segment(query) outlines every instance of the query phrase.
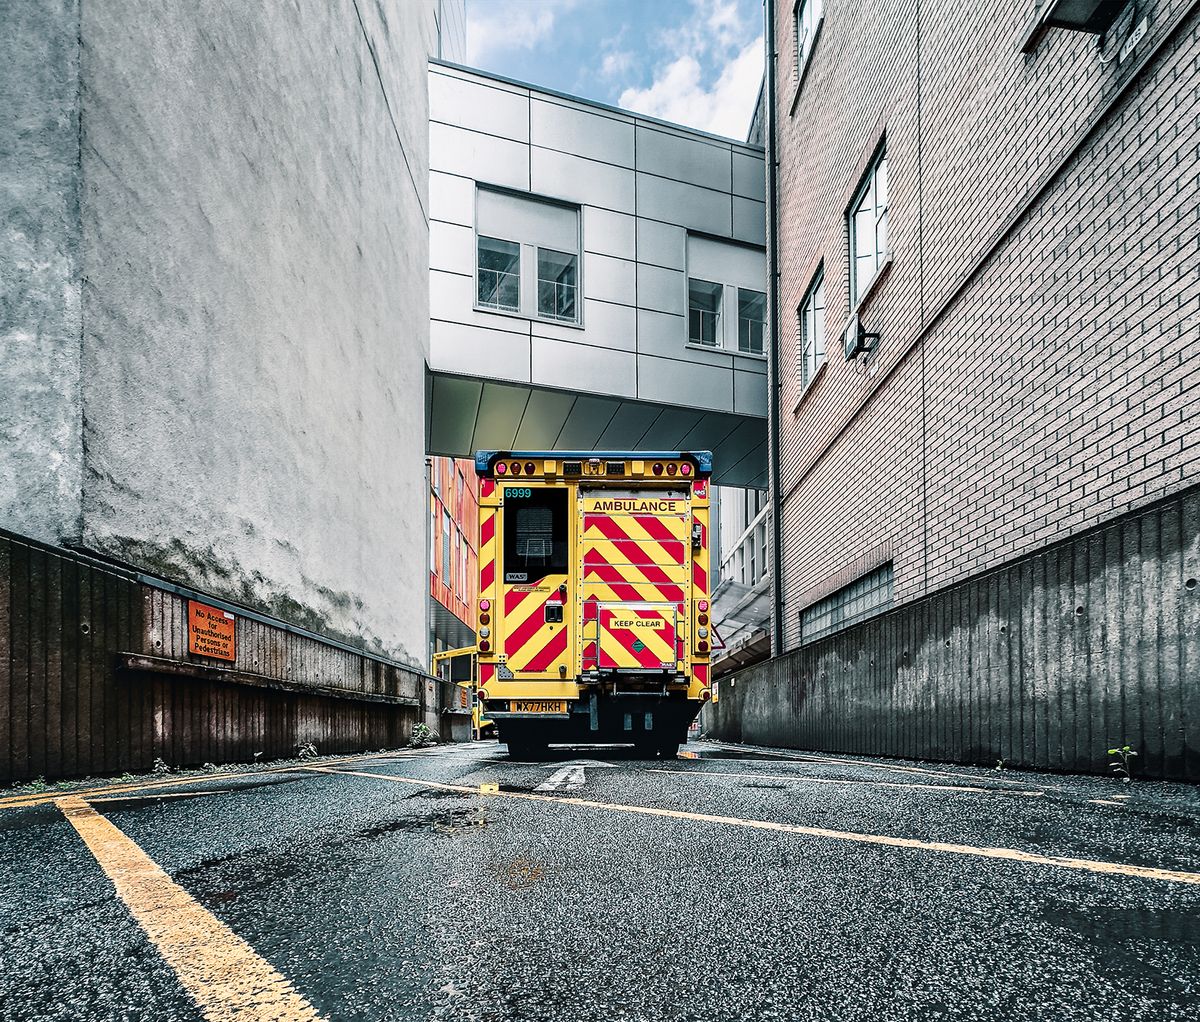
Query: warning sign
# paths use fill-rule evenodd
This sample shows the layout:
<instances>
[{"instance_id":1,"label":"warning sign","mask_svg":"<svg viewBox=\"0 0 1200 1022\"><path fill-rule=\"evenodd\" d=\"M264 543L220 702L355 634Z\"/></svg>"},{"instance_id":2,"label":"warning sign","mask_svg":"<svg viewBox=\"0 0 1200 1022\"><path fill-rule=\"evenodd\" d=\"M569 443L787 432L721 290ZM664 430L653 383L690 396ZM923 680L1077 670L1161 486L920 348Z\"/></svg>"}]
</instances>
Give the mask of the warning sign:
<instances>
[{"instance_id":1,"label":"warning sign","mask_svg":"<svg viewBox=\"0 0 1200 1022\"><path fill-rule=\"evenodd\" d=\"M233 614L195 601L188 601L188 647L189 653L232 661L236 660L235 618Z\"/></svg>"}]
</instances>

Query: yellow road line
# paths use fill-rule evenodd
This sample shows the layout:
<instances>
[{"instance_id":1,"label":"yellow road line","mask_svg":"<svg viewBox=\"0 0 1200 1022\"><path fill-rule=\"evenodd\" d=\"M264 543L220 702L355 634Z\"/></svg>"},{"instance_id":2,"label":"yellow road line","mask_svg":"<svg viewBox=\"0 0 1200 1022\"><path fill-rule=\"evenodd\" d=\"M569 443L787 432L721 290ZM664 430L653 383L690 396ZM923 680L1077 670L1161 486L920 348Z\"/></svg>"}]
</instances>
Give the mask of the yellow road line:
<instances>
[{"instance_id":1,"label":"yellow road line","mask_svg":"<svg viewBox=\"0 0 1200 1022\"><path fill-rule=\"evenodd\" d=\"M509 791L500 791L488 796L542 802L551 802L582 807L788 833L866 844L941 852L984 858L1050 866L1096 873L1138 877L1200 885L1200 873L1163 869L1111 862L1045 855L1007 848L981 847L883 835L839 831L799 825L673 810L637 805L602 802L574 797ZM474 795L480 795L480 788L376 773L313 766L305 769L327 773L371 778Z\"/></svg>"},{"instance_id":2,"label":"yellow road line","mask_svg":"<svg viewBox=\"0 0 1200 1022\"><path fill-rule=\"evenodd\" d=\"M786 756L755 747L714 743L717 748L746 753L750 759L756 751L802 765L813 764L827 764L842 765L894 772L913 773L939 777L954 777L978 781L982 780L981 775L903 765L887 764L825 756L812 753L805 753L794 756ZM989 778L989 783L1023 785L1027 782L999 777ZM683 749L679 754L681 758L696 759L704 759L709 758Z\"/></svg>"},{"instance_id":3,"label":"yellow road line","mask_svg":"<svg viewBox=\"0 0 1200 1022\"><path fill-rule=\"evenodd\" d=\"M1039 790L1020 790L1001 788L989 788L943 784L929 784L851 779L817 778L800 775L777 775L746 772L728 772L704 770L672 770L652 767L650 772L698 777L735 777L746 779L783 780L806 784L859 785L903 789L1025 796L1042 796L1046 792Z\"/></svg>"},{"instance_id":4,"label":"yellow road line","mask_svg":"<svg viewBox=\"0 0 1200 1022\"><path fill-rule=\"evenodd\" d=\"M187 785L205 783L233 778L251 778L268 774L295 772L301 768L297 765L285 765L219 773L209 773L165 779L125 782L69 791L27 793L0 799L0 809L29 807L44 804L54 803L65 797L75 797L89 799L95 796L116 794L132 791L152 790ZM402 751L382 754L362 754L328 761L328 765L336 765L380 759L397 759L414 758L415 752Z\"/></svg>"},{"instance_id":5,"label":"yellow road line","mask_svg":"<svg viewBox=\"0 0 1200 1022\"><path fill-rule=\"evenodd\" d=\"M126 835L77 796L59 798L56 802L115 886L120 898L210 1022L317 1022L322 1019L310 1003L298 993L286 979L241 938L199 904L177 884Z\"/></svg>"}]
</instances>

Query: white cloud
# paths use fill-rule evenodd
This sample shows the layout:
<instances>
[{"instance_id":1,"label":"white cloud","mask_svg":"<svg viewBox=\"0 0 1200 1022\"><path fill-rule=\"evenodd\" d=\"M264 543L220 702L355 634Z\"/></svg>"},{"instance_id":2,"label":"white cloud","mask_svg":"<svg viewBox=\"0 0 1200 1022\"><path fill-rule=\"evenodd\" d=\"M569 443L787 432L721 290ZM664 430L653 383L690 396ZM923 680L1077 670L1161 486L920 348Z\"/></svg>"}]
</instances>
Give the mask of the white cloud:
<instances>
[{"instance_id":1,"label":"white cloud","mask_svg":"<svg viewBox=\"0 0 1200 1022\"><path fill-rule=\"evenodd\" d=\"M651 85L645 89L627 88L620 94L619 105L631 110L729 137L743 139L748 129L762 78L764 41L761 34L725 61L715 81L710 85L705 84L702 66L695 56L685 52L657 68ZM717 3L714 10L724 15L724 9Z\"/></svg>"},{"instance_id":2,"label":"white cloud","mask_svg":"<svg viewBox=\"0 0 1200 1022\"><path fill-rule=\"evenodd\" d=\"M633 55L630 51L614 50L605 54L601 66L601 73L606 77L617 77L626 73L633 67Z\"/></svg>"},{"instance_id":3,"label":"white cloud","mask_svg":"<svg viewBox=\"0 0 1200 1022\"><path fill-rule=\"evenodd\" d=\"M549 36L559 16L576 5L577 0L468 0L467 64L477 67L484 66L488 57L500 52L533 48L538 43Z\"/></svg>"}]
</instances>

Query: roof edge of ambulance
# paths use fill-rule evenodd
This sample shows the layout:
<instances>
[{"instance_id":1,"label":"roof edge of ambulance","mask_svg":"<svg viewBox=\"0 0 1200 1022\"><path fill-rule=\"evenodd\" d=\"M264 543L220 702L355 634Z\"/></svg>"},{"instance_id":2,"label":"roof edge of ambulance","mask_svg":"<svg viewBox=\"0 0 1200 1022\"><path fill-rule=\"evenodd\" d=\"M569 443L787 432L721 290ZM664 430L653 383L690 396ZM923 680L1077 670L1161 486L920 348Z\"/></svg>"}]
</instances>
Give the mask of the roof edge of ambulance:
<instances>
[{"instance_id":1,"label":"roof edge of ambulance","mask_svg":"<svg viewBox=\"0 0 1200 1022\"><path fill-rule=\"evenodd\" d=\"M593 458L606 459L657 459L664 460L688 458L694 461L698 472L706 475L712 473L712 451L631 451L593 450L587 451L565 450L480 450L475 452L474 461L477 474L489 473L498 458L586 459Z\"/></svg>"}]
</instances>

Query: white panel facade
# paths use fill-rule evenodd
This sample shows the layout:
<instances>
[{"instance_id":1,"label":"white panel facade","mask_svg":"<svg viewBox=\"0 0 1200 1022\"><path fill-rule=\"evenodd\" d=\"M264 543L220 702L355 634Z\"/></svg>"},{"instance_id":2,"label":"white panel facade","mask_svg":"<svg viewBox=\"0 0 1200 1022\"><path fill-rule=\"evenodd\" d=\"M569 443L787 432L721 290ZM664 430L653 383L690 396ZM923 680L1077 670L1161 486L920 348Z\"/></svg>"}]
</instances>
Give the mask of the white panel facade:
<instances>
[{"instance_id":1,"label":"white panel facade","mask_svg":"<svg viewBox=\"0 0 1200 1022\"><path fill-rule=\"evenodd\" d=\"M739 351L737 287L766 291L762 149L464 69L435 63L430 68L431 122L431 372L531 386L522 418L508 443L586 432L576 418L589 408L614 423L609 435L650 446L689 443L716 448L744 421L763 449L739 469L741 483L765 473L765 360ZM689 276L698 263L730 289L730 305L715 346L689 344ZM565 233L534 229L561 221L564 203L571 207ZM587 401L564 412L554 393ZM481 235L503 244L476 246ZM487 424L505 418L488 412ZM568 415L557 427L548 419ZM431 451L445 446L431 437ZM677 430L682 414L690 426Z\"/></svg>"}]
</instances>

